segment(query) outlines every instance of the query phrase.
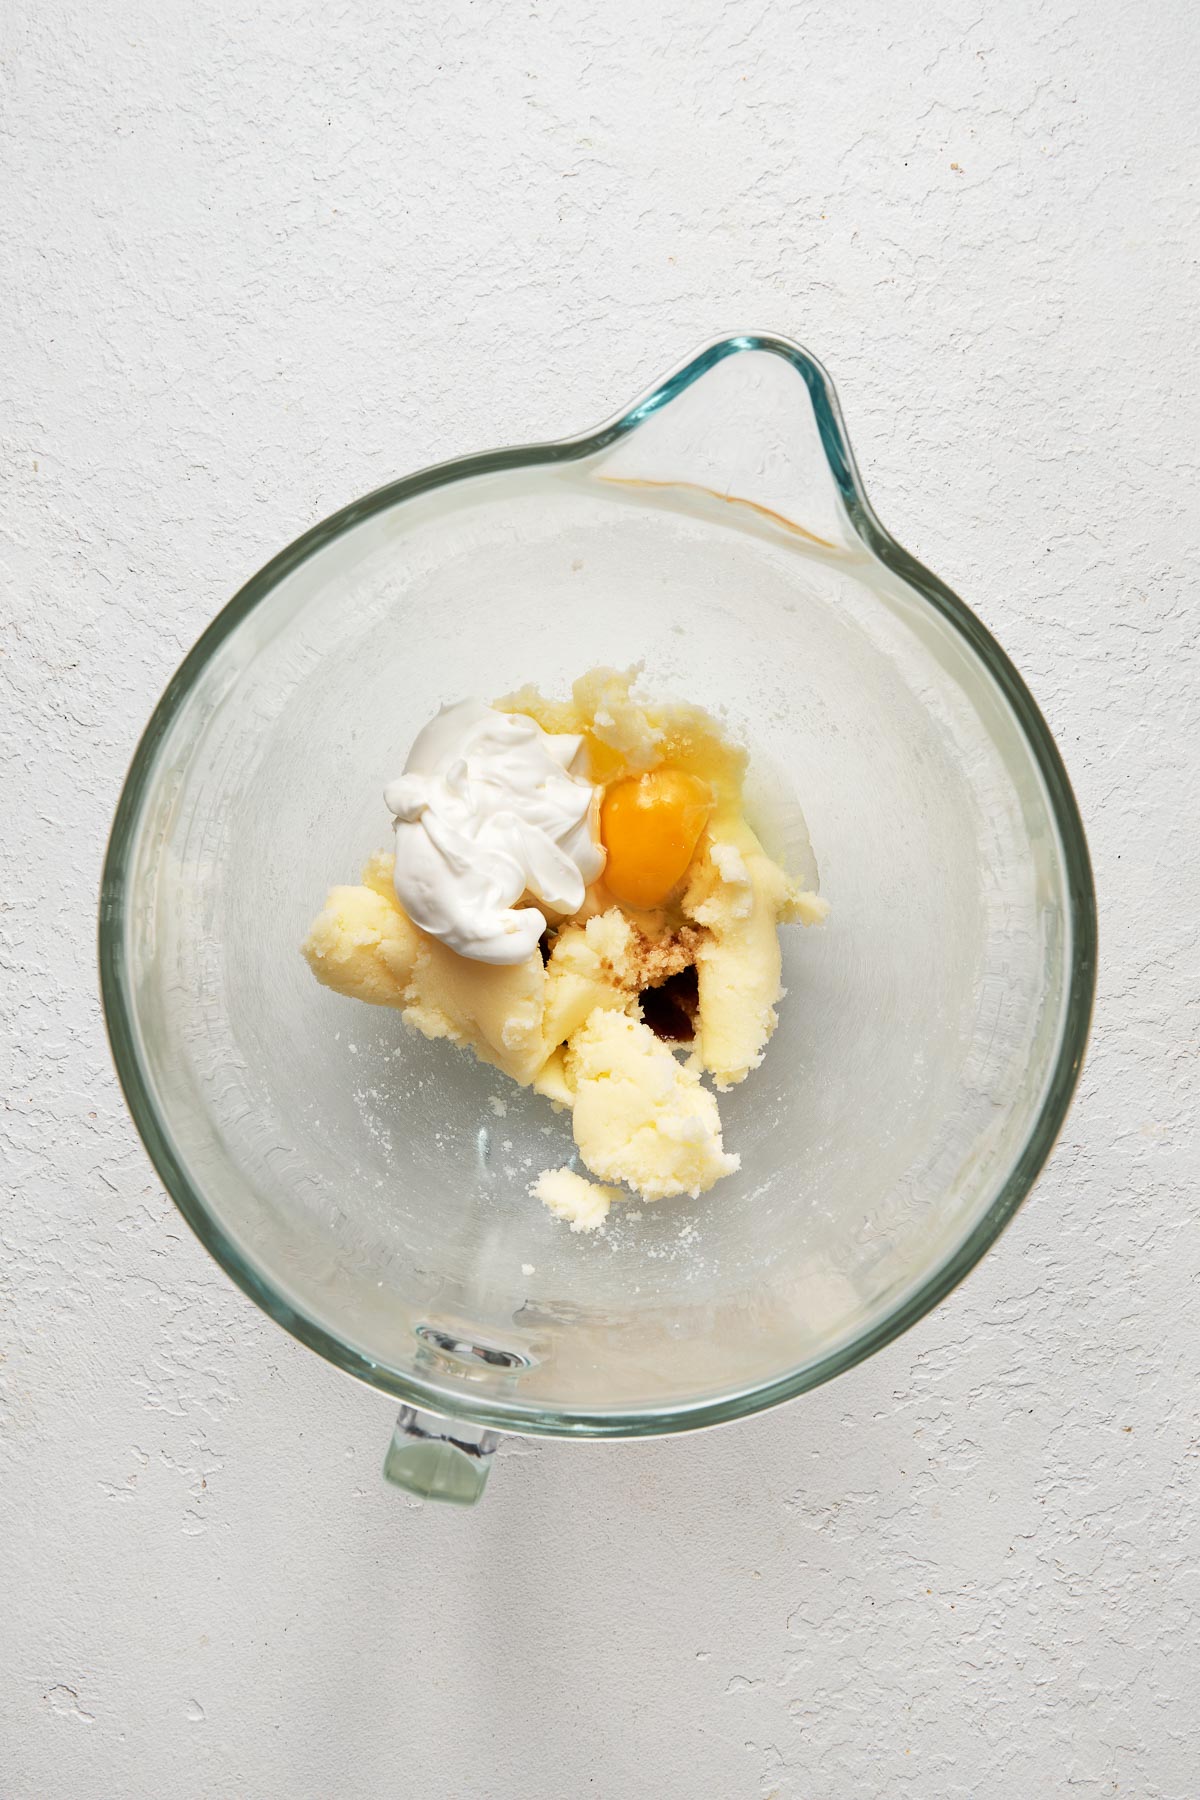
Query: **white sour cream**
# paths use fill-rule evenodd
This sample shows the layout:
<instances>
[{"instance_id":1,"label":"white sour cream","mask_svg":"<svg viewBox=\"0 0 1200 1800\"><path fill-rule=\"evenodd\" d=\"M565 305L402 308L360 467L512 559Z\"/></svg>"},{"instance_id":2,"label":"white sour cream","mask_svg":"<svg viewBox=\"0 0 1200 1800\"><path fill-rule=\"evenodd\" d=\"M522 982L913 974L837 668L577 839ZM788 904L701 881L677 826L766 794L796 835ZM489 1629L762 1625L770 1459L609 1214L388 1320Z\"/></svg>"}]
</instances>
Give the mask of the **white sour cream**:
<instances>
[{"instance_id":1,"label":"white sour cream","mask_svg":"<svg viewBox=\"0 0 1200 1800\"><path fill-rule=\"evenodd\" d=\"M526 895L560 918L579 911L587 886L601 874L606 856L599 840L599 790L574 769L583 751L581 736L547 734L529 717L500 713L477 699L446 706L416 737L403 774L385 789L385 802L395 816L396 847L393 883L400 902L414 923L464 957L500 966L520 962L533 953L548 921L536 904L518 905Z\"/></svg>"}]
</instances>

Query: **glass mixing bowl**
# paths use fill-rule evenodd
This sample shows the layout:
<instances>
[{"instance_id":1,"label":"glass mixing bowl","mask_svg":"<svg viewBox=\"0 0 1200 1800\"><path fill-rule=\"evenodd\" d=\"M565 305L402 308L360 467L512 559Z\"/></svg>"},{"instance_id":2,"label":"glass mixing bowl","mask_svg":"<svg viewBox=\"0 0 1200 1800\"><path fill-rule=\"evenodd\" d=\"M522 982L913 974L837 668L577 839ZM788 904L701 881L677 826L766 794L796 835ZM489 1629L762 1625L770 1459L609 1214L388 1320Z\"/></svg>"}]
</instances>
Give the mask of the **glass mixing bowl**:
<instances>
[{"instance_id":1,"label":"glass mixing bowl","mask_svg":"<svg viewBox=\"0 0 1200 1800\"><path fill-rule=\"evenodd\" d=\"M942 1298L991 1244L1035 1180L1062 1122L1083 1055L1094 981L1095 906L1084 834L1059 754L1024 683L974 615L884 532L863 494L828 376L789 340L753 333L712 343L601 430L567 440L469 457L415 474L349 506L283 551L227 606L183 663L147 727L118 806L103 882L100 947L104 1002L119 1076L148 1152L184 1216L225 1269L276 1321L340 1367L405 1401L386 1467L402 1485L462 1502L478 1496L497 1430L593 1438L658 1434L723 1422L803 1393L885 1344ZM427 1043L391 1012L341 999L315 983L298 948L329 884L349 880L390 835L382 789L441 700L500 694L529 681L558 693L590 665L644 663L647 687L715 710L751 749L751 813L773 851L814 875L799 800L833 913L824 929L783 932L787 996L763 1066L722 1101L727 1146L741 1152L742 1170L702 1197L617 1209L604 1236L574 1236L528 1194L534 1175L571 1157L570 1120L446 1043Z\"/></svg>"}]
</instances>

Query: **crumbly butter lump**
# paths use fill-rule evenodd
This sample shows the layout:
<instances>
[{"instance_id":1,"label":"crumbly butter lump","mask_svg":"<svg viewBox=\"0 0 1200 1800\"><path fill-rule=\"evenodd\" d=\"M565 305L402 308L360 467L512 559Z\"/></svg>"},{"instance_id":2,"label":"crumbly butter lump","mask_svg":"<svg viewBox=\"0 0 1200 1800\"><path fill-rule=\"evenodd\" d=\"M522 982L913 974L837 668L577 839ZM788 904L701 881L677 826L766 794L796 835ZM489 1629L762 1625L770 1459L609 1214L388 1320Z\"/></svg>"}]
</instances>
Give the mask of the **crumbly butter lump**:
<instances>
[{"instance_id":1,"label":"crumbly butter lump","mask_svg":"<svg viewBox=\"0 0 1200 1800\"><path fill-rule=\"evenodd\" d=\"M741 1165L739 1156L724 1152L716 1097L702 1085L698 1070L680 1062L641 1020L613 1011L596 1011L572 1041L567 1057L574 1083L573 1132L582 1159L603 1181L623 1182L650 1201L686 1193L695 1197Z\"/></svg>"},{"instance_id":2,"label":"crumbly butter lump","mask_svg":"<svg viewBox=\"0 0 1200 1800\"><path fill-rule=\"evenodd\" d=\"M568 1223L573 1233L592 1232L602 1227L612 1205L627 1197L612 1187L592 1183L567 1166L556 1169L543 1171L530 1186L530 1193L544 1204L552 1214Z\"/></svg>"}]
</instances>

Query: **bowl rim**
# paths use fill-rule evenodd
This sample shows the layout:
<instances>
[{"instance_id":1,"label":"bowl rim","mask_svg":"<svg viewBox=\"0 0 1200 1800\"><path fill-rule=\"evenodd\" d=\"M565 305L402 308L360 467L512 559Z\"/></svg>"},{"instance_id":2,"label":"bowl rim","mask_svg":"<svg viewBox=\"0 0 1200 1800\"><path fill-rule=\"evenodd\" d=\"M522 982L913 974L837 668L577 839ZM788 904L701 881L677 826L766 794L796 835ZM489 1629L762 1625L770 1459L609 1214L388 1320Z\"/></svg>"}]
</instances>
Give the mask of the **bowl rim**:
<instances>
[{"instance_id":1,"label":"bowl rim","mask_svg":"<svg viewBox=\"0 0 1200 1800\"><path fill-rule=\"evenodd\" d=\"M473 454L426 467L357 499L303 533L252 576L210 623L172 676L135 749L114 816L102 874L98 945L102 1007L117 1075L133 1120L158 1175L192 1231L235 1283L281 1327L343 1371L399 1399L448 1417L528 1435L604 1438L654 1437L729 1422L790 1400L857 1365L913 1326L962 1280L997 1239L1033 1186L1061 1130L1084 1060L1094 998L1097 944L1096 902L1086 835L1062 759L1039 708L1008 656L966 604L892 538L874 513L858 473L833 383L818 360L792 339L766 331L719 336L685 359L626 408L595 429L567 437ZM1046 790L1062 850L1070 936L1063 1032L1052 1072L1023 1147L991 1205L961 1241L866 1331L772 1380L682 1404L621 1410L549 1408L520 1400L468 1395L370 1359L284 1297L210 1212L160 1117L139 1049L125 949L129 867L159 748L201 672L228 637L285 577L326 545L373 514L451 483L491 473L581 460L603 450L674 399L725 358L750 351L768 352L788 362L807 386L827 464L850 521L866 549L950 623L993 678L1018 722Z\"/></svg>"}]
</instances>

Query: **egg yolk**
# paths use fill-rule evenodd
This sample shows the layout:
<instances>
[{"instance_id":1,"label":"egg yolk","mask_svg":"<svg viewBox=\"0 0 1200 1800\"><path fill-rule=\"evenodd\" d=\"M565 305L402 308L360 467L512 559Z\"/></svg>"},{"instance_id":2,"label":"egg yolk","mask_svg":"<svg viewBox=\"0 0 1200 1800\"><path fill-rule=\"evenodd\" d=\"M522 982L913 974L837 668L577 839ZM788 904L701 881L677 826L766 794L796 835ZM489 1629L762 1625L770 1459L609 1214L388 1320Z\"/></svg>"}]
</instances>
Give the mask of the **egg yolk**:
<instances>
[{"instance_id":1,"label":"egg yolk","mask_svg":"<svg viewBox=\"0 0 1200 1800\"><path fill-rule=\"evenodd\" d=\"M671 767L663 767L617 782L606 792L601 805L600 835L608 855L603 880L615 899L634 908L648 910L663 903L685 874L712 809L712 793L708 783Z\"/></svg>"}]
</instances>

